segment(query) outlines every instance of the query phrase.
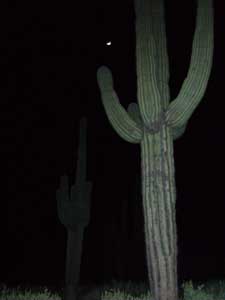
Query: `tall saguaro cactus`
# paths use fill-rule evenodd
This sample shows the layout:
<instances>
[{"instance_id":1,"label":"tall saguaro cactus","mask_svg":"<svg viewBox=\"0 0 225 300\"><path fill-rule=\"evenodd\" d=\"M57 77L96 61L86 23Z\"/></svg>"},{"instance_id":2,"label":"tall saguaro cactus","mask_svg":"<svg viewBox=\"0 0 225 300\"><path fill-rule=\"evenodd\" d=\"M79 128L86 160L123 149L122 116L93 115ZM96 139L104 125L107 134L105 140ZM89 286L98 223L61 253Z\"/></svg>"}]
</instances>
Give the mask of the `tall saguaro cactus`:
<instances>
[{"instance_id":1,"label":"tall saguaro cactus","mask_svg":"<svg viewBox=\"0 0 225 300\"><path fill-rule=\"evenodd\" d=\"M67 243L66 264L65 285L64 300L77 300L77 293L80 271L80 267L82 251L82 245L84 229L88 225L90 217L90 202L92 186L92 182L86 181L86 157L87 153L86 138L86 132L87 122L85 117L80 120L80 137L78 153L78 157L76 175L76 181L69 191L68 177L65 175L61 177L60 186L56 193L58 214L60 221L67 229Z\"/></svg>"},{"instance_id":2,"label":"tall saguaro cactus","mask_svg":"<svg viewBox=\"0 0 225 300\"><path fill-rule=\"evenodd\" d=\"M155 300L178 300L177 277L177 238L175 212L175 204L176 196L173 145L173 141L182 135L189 119L202 98L205 91L211 70L213 53L213 13L212 0L197 0L197 15L196 26L192 48L192 52L189 70L178 95L174 100L170 102L169 85L169 68L166 42L163 0L135 0L136 24L136 56L137 78L137 97L138 105L132 102L128 107L128 112L123 108L114 89L112 75L109 69L105 66L100 67L97 73L97 78L105 111L112 126L123 139L131 143L139 143L141 147L141 171L146 253L149 283Z\"/></svg>"}]
</instances>

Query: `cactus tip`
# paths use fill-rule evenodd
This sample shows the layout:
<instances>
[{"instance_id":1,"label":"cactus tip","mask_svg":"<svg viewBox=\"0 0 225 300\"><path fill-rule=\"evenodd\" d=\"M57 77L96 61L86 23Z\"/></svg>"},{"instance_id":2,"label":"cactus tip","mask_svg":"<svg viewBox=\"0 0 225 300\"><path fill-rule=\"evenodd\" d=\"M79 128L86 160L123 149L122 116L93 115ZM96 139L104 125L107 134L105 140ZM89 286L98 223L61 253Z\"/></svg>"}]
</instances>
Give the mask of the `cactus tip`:
<instances>
[{"instance_id":1,"label":"cactus tip","mask_svg":"<svg viewBox=\"0 0 225 300\"><path fill-rule=\"evenodd\" d=\"M101 88L112 87L113 85L113 81L112 74L109 68L105 66L101 66L97 71L97 79L98 83Z\"/></svg>"}]
</instances>

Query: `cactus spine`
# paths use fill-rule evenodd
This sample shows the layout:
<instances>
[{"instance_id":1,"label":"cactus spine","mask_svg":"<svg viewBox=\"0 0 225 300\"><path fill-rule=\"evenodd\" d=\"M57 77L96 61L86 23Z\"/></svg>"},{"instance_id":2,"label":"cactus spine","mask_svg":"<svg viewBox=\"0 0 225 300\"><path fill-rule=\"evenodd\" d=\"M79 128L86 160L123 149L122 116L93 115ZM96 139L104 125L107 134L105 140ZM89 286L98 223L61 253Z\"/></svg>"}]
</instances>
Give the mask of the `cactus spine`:
<instances>
[{"instance_id":1,"label":"cactus spine","mask_svg":"<svg viewBox=\"0 0 225 300\"><path fill-rule=\"evenodd\" d=\"M90 202L92 186L92 182L86 181L86 158L87 152L86 139L87 121L85 117L80 120L80 131L79 142L78 157L76 173L76 181L69 191L68 175L61 176L60 186L56 193L58 216L62 224L66 227L67 233L67 241L66 264L65 285L64 300L77 300L77 291L79 279L82 250L82 245L84 229L88 225L90 217Z\"/></svg>"},{"instance_id":2,"label":"cactus spine","mask_svg":"<svg viewBox=\"0 0 225 300\"><path fill-rule=\"evenodd\" d=\"M110 122L117 133L125 140L131 143L139 143L141 147L141 169L143 206L146 252L149 283L155 300L178 300L177 277L177 240L175 210L176 193L173 148L173 141L181 136L191 115L203 97L211 71L213 52L213 15L212 0L198 0L196 27L192 47L192 53L189 70L177 98L170 102L169 85L169 67L166 43L163 0L135 0L136 24L136 56L137 78L137 95L138 105L132 102L128 107L128 112L122 107L113 86L113 80L111 72L107 67L103 66L98 69L97 78L105 111Z\"/></svg>"}]
</instances>

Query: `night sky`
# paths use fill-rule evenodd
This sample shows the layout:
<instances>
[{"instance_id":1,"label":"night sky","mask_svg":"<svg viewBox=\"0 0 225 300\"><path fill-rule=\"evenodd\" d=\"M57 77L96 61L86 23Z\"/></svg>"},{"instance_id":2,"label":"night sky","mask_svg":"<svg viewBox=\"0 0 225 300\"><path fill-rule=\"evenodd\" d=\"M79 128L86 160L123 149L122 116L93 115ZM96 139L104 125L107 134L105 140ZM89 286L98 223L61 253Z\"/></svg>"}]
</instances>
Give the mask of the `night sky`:
<instances>
[{"instance_id":1,"label":"night sky","mask_svg":"<svg viewBox=\"0 0 225 300\"><path fill-rule=\"evenodd\" d=\"M67 172L72 183L74 179L77 155L79 120L82 116L88 117L88 179L93 182L91 221L85 231L81 272L81 283L102 283L111 279L139 281L147 281L142 206L140 195L140 147L126 142L120 138L110 125L103 108L96 78L97 68L103 64L110 67L114 76L115 89L125 109L130 102L136 102L135 31L133 4L132 0L82 1L55 2L47 1L29 1L25 0L2 10L1 38L3 53L0 57L4 78L1 83L3 132L1 149L3 158L2 201L7 204L7 222L5 228L6 235L1 240L1 262L0 281L12 285L25 283L63 286L66 244L66 231L58 219L55 193L58 187L60 176ZM185 133L174 145L177 193L178 262L179 280L206 280L213 278L225 278L225 194L224 190L225 142L224 99L225 71L225 6L224 1L215 1L215 38L213 67L205 96L191 118ZM188 70L195 22L195 1L167 0L166 5L166 16L168 47L170 63L170 84L172 100L176 97ZM111 40L111 47L105 44Z\"/></svg>"}]
</instances>

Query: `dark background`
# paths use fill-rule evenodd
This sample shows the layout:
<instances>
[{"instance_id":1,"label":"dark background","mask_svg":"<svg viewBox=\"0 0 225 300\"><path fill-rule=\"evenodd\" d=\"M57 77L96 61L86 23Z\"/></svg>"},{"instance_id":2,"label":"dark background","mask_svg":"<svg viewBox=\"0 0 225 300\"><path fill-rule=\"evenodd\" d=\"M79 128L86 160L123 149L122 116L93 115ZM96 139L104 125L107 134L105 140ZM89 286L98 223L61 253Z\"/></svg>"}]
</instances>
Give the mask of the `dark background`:
<instances>
[{"instance_id":1,"label":"dark background","mask_svg":"<svg viewBox=\"0 0 225 300\"><path fill-rule=\"evenodd\" d=\"M115 88L122 104L126 109L130 102L136 101L135 40L133 4L131 0L109 1L60 2L42 1L16 1L14 6L3 7L1 21L1 37L2 45L1 66L5 75L1 83L3 132L1 149L3 161L2 202L7 204L7 221L1 243L2 248L0 281L10 285L27 284L63 285L66 243L66 231L57 218L55 191L58 187L60 175L67 173L72 181L75 171L77 154L79 118L85 115L88 119L88 179L93 181L91 220L85 232L81 272L81 283L102 283L113 279L139 281L147 281L142 211L140 194L136 185L140 176L140 147L123 141L110 126L102 105L96 79L97 68L104 63L110 67L114 76ZM175 154L177 195L178 259L179 280L205 280L225 277L225 227L224 214L225 210L224 173L225 130L224 111L225 29L224 25L225 4L215 0L215 40L213 68L204 98L190 120L186 132L175 144ZM196 13L195 1L166 0L167 37L170 63L170 83L172 99L177 95L188 70ZM105 46L108 40L112 41L112 46Z\"/></svg>"}]
</instances>

